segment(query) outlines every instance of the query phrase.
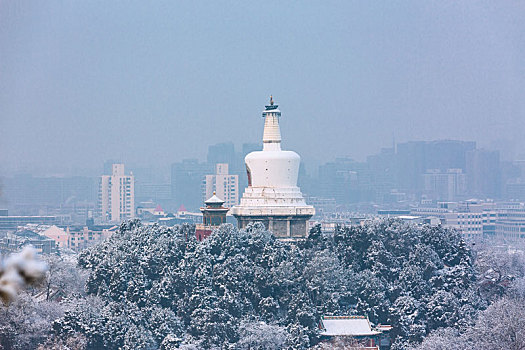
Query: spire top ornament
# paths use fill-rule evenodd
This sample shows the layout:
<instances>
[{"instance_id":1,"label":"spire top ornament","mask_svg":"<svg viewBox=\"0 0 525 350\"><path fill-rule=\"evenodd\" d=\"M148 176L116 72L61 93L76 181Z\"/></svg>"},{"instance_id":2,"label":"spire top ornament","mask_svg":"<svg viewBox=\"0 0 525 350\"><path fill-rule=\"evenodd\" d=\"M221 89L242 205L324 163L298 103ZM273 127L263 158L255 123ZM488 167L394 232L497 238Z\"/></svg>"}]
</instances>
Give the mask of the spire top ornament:
<instances>
[{"instance_id":1,"label":"spire top ornament","mask_svg":"<svg viewBox=\"0 0 525 350\"><path fill-rule=\"evenodd\" d=\"M275 104L273 99L273 95L270 95L270 99L269 104L265 106L265 110L267 111L276 110L278 107L279 106ZM264 118L264 115L263 116Z\"/></svg>"}]
</instances>

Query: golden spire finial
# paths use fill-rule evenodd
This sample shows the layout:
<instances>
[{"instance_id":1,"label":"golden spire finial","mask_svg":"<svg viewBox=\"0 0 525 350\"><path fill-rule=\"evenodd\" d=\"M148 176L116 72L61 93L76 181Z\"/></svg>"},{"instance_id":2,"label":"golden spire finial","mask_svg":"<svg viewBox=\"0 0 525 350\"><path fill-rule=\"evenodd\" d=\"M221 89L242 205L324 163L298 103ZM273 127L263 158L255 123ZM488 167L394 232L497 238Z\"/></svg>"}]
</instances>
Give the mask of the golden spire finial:
<instances>
[{"instance_id":1,"label":"golden spire finial","mask_svg":"<svg viewBox=\"0 0 525 350\"><path fill-rule=\"evenodd\" d=\"M271 94L270 99L270 105L273 106L274 102L273 101L273 97Z\"/></svg>"},{"instance_id":2,"label":"golden spire finial","mask_svg":"<svg viewBox=\"0 0 525 350\"><path fill-rule=\"evenodd\" d=\"M214 190L213 195L216 195L216 191L215 192Z\"/></svg>"}]
</instances>

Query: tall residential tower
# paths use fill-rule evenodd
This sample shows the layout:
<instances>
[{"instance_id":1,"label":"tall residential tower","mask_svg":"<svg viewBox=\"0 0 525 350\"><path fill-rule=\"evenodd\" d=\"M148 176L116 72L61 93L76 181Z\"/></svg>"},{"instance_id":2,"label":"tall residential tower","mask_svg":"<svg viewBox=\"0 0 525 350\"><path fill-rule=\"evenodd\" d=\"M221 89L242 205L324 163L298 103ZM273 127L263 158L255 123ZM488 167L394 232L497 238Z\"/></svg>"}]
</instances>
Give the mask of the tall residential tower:
<instances>
[{"instance_id":1,"label":"tall residential tower","mask_svg":"<svg viewBox=\"0 0 525 350\"><path fill-rule=\"evenodd\" d=\"M281 113L270 97L270 104L266 106L262 114L264 119L263 150L249 153L245 158L245 162L248 179L248 186L245 190L239 206L232 207L231 212L237 219L239 228L244 228L251 222L261 222L279 238L298 238L306 236L308 231L308 221L315 213L313 206L307 205L297 184L300 161L300 156L295 152L281 150L281 137L279 123Z\"/></svg>"},{"instance_id":2,"label":"tall residential tower","mask_svg":"<svg viewBox=\"0 0 525 350\"><path fill-rule=\"evenodd\" d=\"M206 175L203 184L203 196L204 200L209 199L215 192L218 197L224 199L225 206L230 208L238 204L239 194L238 175L229 174L229 167L228 163L218 163L216 166L216 174L212 175Z\"/></svg>"},{"instance_id":3,"label":"tall residential tower","mask_svg":"<svg viewBox=\"0 0 525 350\"><path fill-rule=\"evenodd\" d=\"M99 201L99 210L103 221L119 222L134 217L134 178L133 174L125 175L124 170L124 164L112 164L112 175L104 175L100 178Z\"/></svg>"}]
</instances>

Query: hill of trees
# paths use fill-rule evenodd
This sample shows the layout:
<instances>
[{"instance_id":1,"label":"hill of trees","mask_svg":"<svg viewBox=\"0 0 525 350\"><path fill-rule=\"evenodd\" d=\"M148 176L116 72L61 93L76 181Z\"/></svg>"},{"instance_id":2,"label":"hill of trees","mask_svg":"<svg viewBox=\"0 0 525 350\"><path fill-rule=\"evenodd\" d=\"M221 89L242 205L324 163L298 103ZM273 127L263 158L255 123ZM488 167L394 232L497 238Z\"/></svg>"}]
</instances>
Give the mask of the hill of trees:
<instances>
[{"instance_id":1,"label":"hill of trees","mask_svg":"<svg viewBox=\"0 0 525 350\"><path fill-rule=\"evenodd\" d=\"M525 343L525 262L523 250L490 244L468 247L457 232L439 227L413 226L392 219L356 227L342 227L329 234L314 228L306 240L294 243L279 241L259 224L252 225L246 230L239 230L230 225L222 226L203 242L195 241L193 226L161 227L134 220L123 223L115 236L77 255L63 251L61 256L45 256L48 267L45 278L38 286L31 286L8 305L0 306L0 349L78 350L95 349L327 349L334 345L319 343L318 322L322 315L367 315L372 322L393 324L394 349L454 350L507 348L522 349ZM21 283L22 279L6 279L18 259L8 259L0 268L2 289L8 288L7 280ZM65 299L55 299L60 290Z\"/></svg>"},{"instance_id":2,"label":"hill of trees","mask_svg":"<svg viewBox=\"0 0 525 350\"><path fill-rule=\"evenodd\" d=\"M87 348L125 349L130 348L156 349L195 348L250 349L304 349L318 343L318 322L321 315L368 315L373 323L392 323L396 349L408 348L410 343L418 343L429 333L438 328L451 327L458 329L464 324L470 324L479 310L487 306L477 287L472 254L457 232L439 227L416 227L397 221L385 221L360 227L338 228L334 234L323 234L317 226L305 241L296 243L279 241L261 225L255 224L244 230L239 230L230 225L224 225L203 242L196 242L192 226L163 227L155 225L144 225L135 220L123 223L115 235L101 244L83 252L78 259L79 266L90 271L86 284L87 298L77 300L53 326L56 338L65 341L72 336L85 338Z\"/></svg>"}]
</instances>

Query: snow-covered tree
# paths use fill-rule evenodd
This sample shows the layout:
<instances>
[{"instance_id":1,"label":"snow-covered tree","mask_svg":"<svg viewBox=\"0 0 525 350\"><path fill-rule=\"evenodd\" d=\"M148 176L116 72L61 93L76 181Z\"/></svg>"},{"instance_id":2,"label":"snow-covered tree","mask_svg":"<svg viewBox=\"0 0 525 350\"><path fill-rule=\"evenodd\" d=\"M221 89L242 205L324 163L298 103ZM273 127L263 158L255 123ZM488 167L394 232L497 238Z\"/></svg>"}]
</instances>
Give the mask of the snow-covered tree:
<instances>
[{"instance_id":1,"label":"snow-covered tree","mask_svg":"<svg viewBox=\"0 0 525 350\"><path fill-rule=\"evenodd\" d=\"M479 277L478 282L480 291L487 300L496 300L502 297L506 292L508 287L513 280L525 277L525 258L523 250L509 249L509 247L495 244L496 242L489 241L477 249L476 266Z\"/></svg>"},{"instance_id":2,"label":"snow-covered tree","mask_svg":"<svg viewBox=\"0 0 525 350\"><path fill-rule=\"evenodd\" d=\"M511 349L516 350L525 349L525 301L506 297L497 301L488 307L485 311L481 313L474 327L469 331L468 336L475 345L477 349L483 350L498 349Z\"/></svg>"},{"instance_id":3,"label":"snow-covered tree","mask_svg":"<svg viewBox=\"0 0 525 350\"><path fill-rule=\"evenodd\" d=\"M251 320L243 320L239 326L239 340L237 343L235 348L239 350L276 350L285 348L287 336L286 328L275 325L271 325L261 321Z\"/></svg>"},{"instance_id":4,"label":"snow-covered tree","mask_svg":"<svg viewBox=\"0 0 525 350\"><path fill-rule=\"evenodd\" d=\"M477 349L482 350L505 349L514 349L516 350L525 349L525 301L509 297L504 297L491 305L485 310L480 313L475 324L460 331L454 328L445 328L434 332L424 340L418 349L421 350L464 350Z\"/></svg>"},{"instance_id":5,"label":"snow-covered tree","mask_svg":"<svg viewBox=\"0 0 525 350\"><path fill-rule=\"evenodd\" d=\"M57 290L70 296L73 295L83 295L87 276L86 271L77 268L77 262L75 256L65 255L67 256L49 255L44 257L44 261L46 262L48 267L42 285L45 292L45 299L49 300L54 290Z\"/></svg>"},{"instance_id":6,"label":"snow-covered tree","mask_svg":"<svg viewBox=\"0 0 525 350\"><path fill-rule=\"evenodd\" d=\"M25 246L21 252L10 255L5 261L0 261L0 302L7 304L13 301L23 288L29 285L33 285L38 283L42 280L47 269L47 265L37 257L37 251L31 246Z\"/></svg>"},{"instance_id":7,"label":"snow-covered tree","mask_svg":"<svg viewBox=\"0 0 525 350\"><path fill-rule=\"evenodd\" d=\"M460 333L458 329L454 328L441 328L429 334L424 340L417 348L417 350L456 350L479 349L472 344L464 337Z\"/></svg>"},{"instance_id":8,"label":"snow-covered tree","mask_svg":"<svg viewBox=\"0 0 525 350\"><path fill-rule=\"evenodd\" d=\"M197 242L194 237L194 228L188 225L169 227L142 224L138 219L124 222L118 231L107 240L82 252L78 259L79 266L90 271L85 286L89 296L67 306L64 316L54 323L57 342L79 335L85 337L86 349L112 349L125 348L134 342L145 348L173 349L178 348L270 348L278 343L289 349L305 349L319 342L318 321L323 314L367 315L373 323L392 323L397 350L412 346L437 328L450 326L461 327L460 320L471 320L481 306L477 286L472 254L457 232L439 227L418 227L394 220L388 220L357 227L340 227L332 234L325 234L316 226L306 240L293 243L278 240L260 224L252 224L242 231L224 224L203 242Z\"/></svg>"},{"instance_id":9,"label":"snow-covered tree","mask_svg":"<svg viewBox=\"0 0 525 350\"><path fill-rule=\"evenodd\" d=\"M36 301L27 292L23 292L11 303L8 306L0 307L0 349L18 349L23 350L30 349L34 349L50 335L52 331L52 321L62 316L63 312L62 306L58 303L45 301Z\"/></svg>"}]
</instances>

